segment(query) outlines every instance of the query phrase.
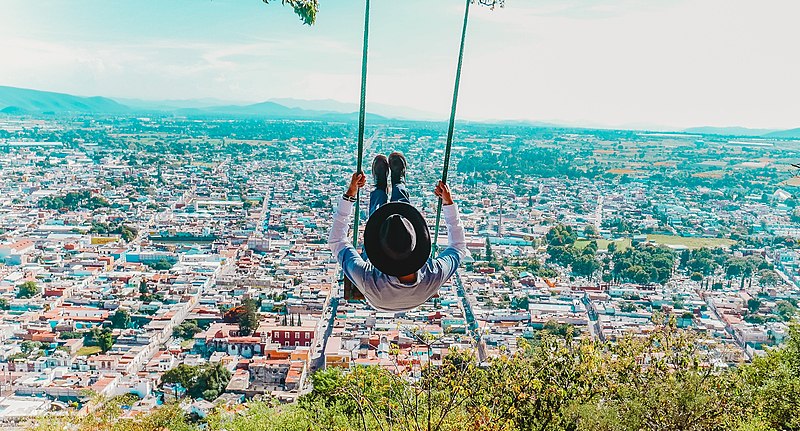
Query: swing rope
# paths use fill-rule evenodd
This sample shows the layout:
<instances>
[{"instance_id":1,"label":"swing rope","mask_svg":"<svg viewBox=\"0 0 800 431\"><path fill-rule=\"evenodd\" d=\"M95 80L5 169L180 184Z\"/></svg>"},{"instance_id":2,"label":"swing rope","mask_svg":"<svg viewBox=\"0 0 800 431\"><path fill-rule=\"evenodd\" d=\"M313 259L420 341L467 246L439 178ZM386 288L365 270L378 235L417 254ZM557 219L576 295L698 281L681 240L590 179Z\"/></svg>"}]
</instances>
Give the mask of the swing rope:
<instances>
[{"instance_id":1,"label":"swing rope","mask_svg":"<svg viewBox=\"0 0 800 431\"><path fill-rule=\"evenodd\" d=\"M359 118L358 139L357 173L362 173L363 147L364 147L366 91L367 87L367 70L368 48L370 0L365 0L365 17L363 41L362 69ZM353 246L358 248L358 235L360 212L360 190L356 191L356 199L354 211Z\"/></svg>"},{"instance_id":2,"label":"swing rope","mask_svg":"<svg viewBox=\"0 0 800 431\"><path fill-rule=\"evenodd\" d=\"M450 160L451 148L453 139L460 82L466 37L470 5L473 0L466 0L466 4L461 37L459 54L456 72L453 97L449 122L443 168L441 181L446 184L448 175ZM441 214L443 203L441 198L439 198L437 208L432 253L434 256L438 249L438 239Z\"/></svg>"}]
</instances>

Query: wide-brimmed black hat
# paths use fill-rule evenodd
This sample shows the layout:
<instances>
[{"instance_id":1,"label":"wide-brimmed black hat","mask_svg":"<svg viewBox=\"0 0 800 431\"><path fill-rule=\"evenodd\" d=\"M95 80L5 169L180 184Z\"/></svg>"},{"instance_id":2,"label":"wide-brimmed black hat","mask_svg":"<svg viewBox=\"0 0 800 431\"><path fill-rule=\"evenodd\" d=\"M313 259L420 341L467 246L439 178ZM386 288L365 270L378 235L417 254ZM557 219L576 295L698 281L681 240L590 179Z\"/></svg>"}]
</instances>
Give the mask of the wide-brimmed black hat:
<instances>
[{"instance_id":1,"label":"wide-brimmed black hat","mask_svg":"<svg viewBox=\"0 0 800 431\"><path fill-rule=\"evenodd\" d=\"M429 230L426 221L420 212L410 204L399 202L392 202L381 206L370 216L365 227L364 238L364 247L369 260L373 266L385 274L395 276L411 275L424 266L431 253L431 242Z\"/></svg>"}]
</instances>

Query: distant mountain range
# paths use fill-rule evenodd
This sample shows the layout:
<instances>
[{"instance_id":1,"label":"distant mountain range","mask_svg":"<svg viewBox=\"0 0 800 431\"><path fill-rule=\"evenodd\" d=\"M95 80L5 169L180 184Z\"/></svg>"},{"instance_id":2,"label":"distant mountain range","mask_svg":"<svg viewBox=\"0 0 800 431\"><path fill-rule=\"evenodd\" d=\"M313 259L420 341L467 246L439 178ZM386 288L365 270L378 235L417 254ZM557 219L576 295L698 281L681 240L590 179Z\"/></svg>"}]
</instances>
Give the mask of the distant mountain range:
<instances>
[{"instance_id":1,"label":"distant mountain range","mask_svg":"<svg viewBox=\"0 0 800 431\"><path fill-rule=\"evenodd\" d=\"M244 117L262 117L278 119L297 119L333 121L355 121L358 117L358 112L341 112L322 110L305 109L289 107L275 102L267 101L259 103L243 105L225 105L194 108L162 109L157 111L164 112L171 112L177 115L196 117L212 117L221 116ZM386 118L369 112L367 117L372 120L380 120Z\"/></svg>"},{"instance_id":2,"label":"distant mountain range","mask_svg":"<svg viewBox=\"0 0 800 431\"><path fill-rule=\"evenodd\" d=\"M738 136L750 136L754 137L763 136L778 131L774 129L753 129L741 127L694 127L686 129L682 131L689 133L713 135Z\"/></svg>"},{"instance_id":3,"label":"distant mountain range","mask_svg":"<svg viewBox=\"0 0 800 431\"><path fill-rule=\"evenodd\" d=\"M189 108L200 108L212 106L217 106L233 104L248 104L245 102L240 102L225 101L213 98L188 99L180 100L147 100L123 98L113 98L118 102L136 110L162 111Z\"/></svg>"},{"instance_id":4,"label":"distant mountain range","mask_svg":"<svg viewBox=\"0 0 800 431\"><path fill-rule=\"evenodd\" d=\"M216 117L220 116L318 120L323 121L355 121L358 116L358 105L327 99L323 100L275 99L255 104L229 102L216 99L201 99L150 101L135 99L115 99L104 97L83 97L60 93L4 86L0 86L0 114L13 115L57 114L166 114L197 117ZM682 130L682 132L709 135L738 136L791 139L800 139L800 128L786 130L764 129L752 129L740 127L695 127ZM401 120L442 121L446 119L436 114L414 109L370 102L368 120L375 121L390 119ZM486 123L514 126L545 127L566 127L562 124L520 120L497 120Z\"/></svg>"},{"instance_id":5,"label":"distant mountain range","mask_svg":"<svg viewBox=\"0 0 800 431\"><path fill-rule=\"evenodd\" d=\"M368 111L380 116L390 118L402 120L443 121L448 119L444 116L429 112L416 109L372 102L368 104ZM317 100L307 100L287 98L276 98L269 101L291 108L342 113L345 112L358 112L359 108L358 104L352 103L347 103L329 99Z\"/></svg>"},{"instance_id":6,"label":"distant mountain range","mask_svg":"<svg viewBox=\"0 0 800 431\"><path fill-rule=\"evenodd\" d=\"M67 114L71 113L86 114L168 114L198 117L230 116L239 117L263 117L279 119L300 119L334 121L352 121L358 118L358 106L353 109L347 104L334 105L335 101L321 101L322 109L314 109L315 101L294 101L290 99L283 99L294 106L289 106L271 101L252 104L234 104L213 99L153 101L133 99L122 99L118 101L103 97L83 97L60 93L18 88L14 87L0 86L0 113L11 115L42 114ZM370 112L367 117L373 121L389 118ZM404 108L397 108L395 112L399 112ZM390 112L389 106L383 105Z\"/></svg>"},{"instance_id":7,"label":"distant mountain range","mask_svg":"<svg viewBox=\"0 0 800 431\"><path fill-rule=\"evenodd\" d=\"M772 129L753 129L741 127L695 127L682 130L687 133L691 133L709 135L731 136L748 137L773 138L780 139L796 139L800 138L800 128L784 130Z\"/></svg>"},{"instance_id":8,"label":"distant mountain range","mask_svg":"<svg viewBox=\"0 0 800 431\"><path fill-rule=\"evenodd\" d=\"M764 137L772 138L787 139L800 139L800 128L794 128L796 129L791 129L772 132L765 135Z\"/></svg>"}]
</instances>

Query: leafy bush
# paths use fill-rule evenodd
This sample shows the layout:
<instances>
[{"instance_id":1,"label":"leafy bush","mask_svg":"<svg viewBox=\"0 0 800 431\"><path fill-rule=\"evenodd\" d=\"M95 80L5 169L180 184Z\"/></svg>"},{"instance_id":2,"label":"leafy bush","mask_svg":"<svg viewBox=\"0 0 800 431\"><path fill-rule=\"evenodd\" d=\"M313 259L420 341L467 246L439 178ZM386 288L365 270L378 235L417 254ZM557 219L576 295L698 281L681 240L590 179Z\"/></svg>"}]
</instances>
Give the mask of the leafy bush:
<instances>
[{"instance_id":1,"label":"leafy bush","mask_svg":"<svg viewBox=\"0 0 800 431\"><path fill-rule=\"evenodd\" d=\"M231 373L220 363L206 364L198 366L193 366L182 364L166 372L162 376L162 383L177 383L187 389L189 395L194 398L201 398L209 400L213 400L223 393L231 377Z\"/></svg>"},{"instance_id":2,"label":"leafy bush","mask_svg":"<svg viewBox=\"0 0 800 431\"><path fill-rule=\"evenodd\" d=\"M210 431L288 430L341 431L347 430L450 431L469 429L494 431L641 430L678 430L695 431L718 430L761 431L800 429L800 327L792 326L786 345L748 363L733 368L709 366L708 359L713 357L706 343L701 343L689 332L682 332L671 322L659 326L644 338L624 338L613 344L546 334L532 343L520 340L521 351L490 360L480 367L470 352L450 351L440 366L398 365L392 371L382 367L355 367L348 371L332 368L312 374L313 390L291 406L276 406L267 402L251 402L243 412L233 415L221 409L211 414L201 426ZM41 419L33 430L62 429L65 423L74 423L77 430L196 430L200 425L192 425L172 404L132 419L118 420L119 404L112 402L88 417L59 417L58 426L42 427L49 419ZM219 364L200 367L181 366L164 374L164 380L189 384L191 394L207 394L223 386L210 387L209 382L220 384L226 379L213 379L210 374L226 375Z\"/></svg>"}]
</instances>

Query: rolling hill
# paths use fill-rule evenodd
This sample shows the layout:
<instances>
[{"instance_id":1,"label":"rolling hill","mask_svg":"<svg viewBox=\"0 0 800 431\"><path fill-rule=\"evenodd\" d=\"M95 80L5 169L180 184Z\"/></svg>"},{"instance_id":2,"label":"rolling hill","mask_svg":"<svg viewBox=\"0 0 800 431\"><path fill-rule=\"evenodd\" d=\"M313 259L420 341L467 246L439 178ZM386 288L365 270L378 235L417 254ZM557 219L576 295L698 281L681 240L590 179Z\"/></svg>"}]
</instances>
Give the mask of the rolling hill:
<instances>
[{"instance_id":1,"label":"rolling hill","mask_svg":"<svg viewBox=\"0 0 800 431\"><path fill-rule=\"evenodd\" d=\"M379 116L403 120L443 121L447 119L447 115L441 115L421 110L399 106L383 104L375 102L372 102L367 105L369 112ZM311 100L287 98L278 98L269 100L290 108L296 108L308 110L325 111L336 113L345 113L358 112L360 106L356 103L347 103L329 99L317 100Z\"/></svg>"},{"instance_id":2,"label":"rolling hill","mask_svg":"<svg viewBox=\"0 0 800 431\"><path fill-rule=\"evenodd\" d=\"M769 138L790 139L800 139L800 128L793 129L771 132L763 136Z\"/></svg>"},{"instance_id":3,"label":"rolling hill","mask_svg":"<svg viewBox=\"0 0 800 431\"><path fill-rule=\"evenodd\" d=\"M278 119L298 119L332 121L352 121L357 119L357 111L304 109L297 107L289 107L270 101L243 105L225 104L211 100L150 102L141 100L129 99L130 105L124 104L109 98L101 97L83 97L60 93L4 86L0 86L0 114L12 115L59 114L77 113L86 114L160 114L202 117L248 117ZM374 114L367 116L373 120L385 118Z\"/></svg>"},{"instance_id":4,"label":"rolling hill","mask_svg":"<svg viewBox=\"0 0 800 431\"><path fill-rule=\"evenodd\" d=\"M759 137L777 131L773 129L753 129L741 127L695 127L682 130L687 133L703 134L708 135L737 136Z\"/></svg>"},{"instance_id":5,"label":"rolling hill","mask_svg":"<svg viewBox=\"0 0 800 431\"><path fill-rule=\"evenodd\" d=\"M102 114L127 112L131 109L111 99L103 97L83 97L66 94L4 86L0 86L0 112L11 114L40 113L93 113Z\"/></svg>"},{"instance_id":6,"label":"rolling hill","mask_svg":"<svg viewBox=\"0 0 800 431\"><path fill-rule=\"evenodd\" d=\"M355 121L358 117L358 112L341 112L295 108L288 107L271 101L245 105L230 105L180 109L174 110L174 114L196 117L217 117L221 116L284 119L335 121ZM366 116L372 120L385 119L385 117L370 113Z\"/></svg>"}]
</instances>

